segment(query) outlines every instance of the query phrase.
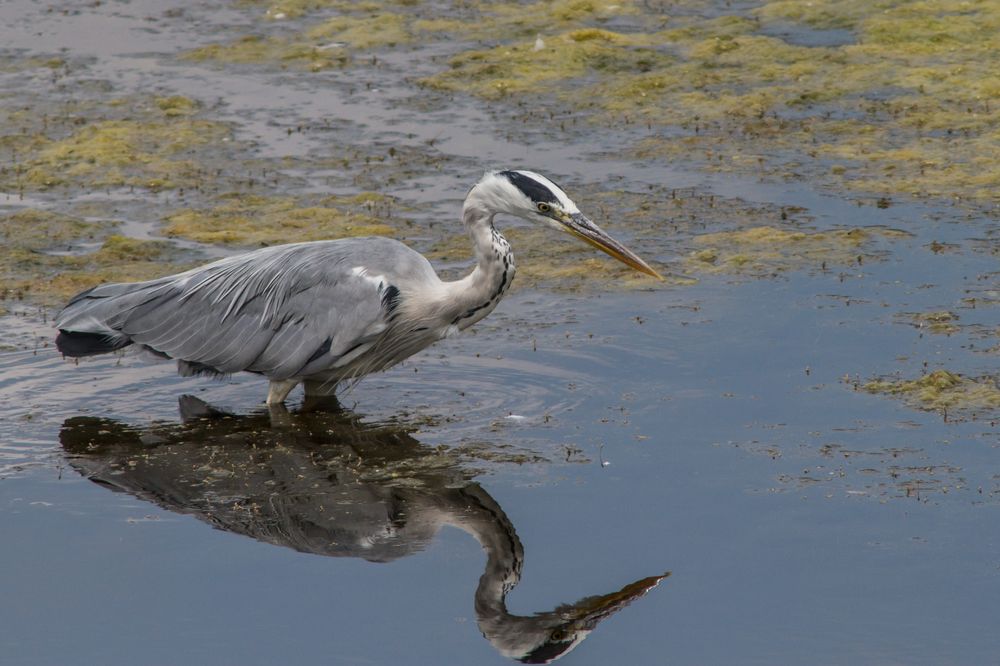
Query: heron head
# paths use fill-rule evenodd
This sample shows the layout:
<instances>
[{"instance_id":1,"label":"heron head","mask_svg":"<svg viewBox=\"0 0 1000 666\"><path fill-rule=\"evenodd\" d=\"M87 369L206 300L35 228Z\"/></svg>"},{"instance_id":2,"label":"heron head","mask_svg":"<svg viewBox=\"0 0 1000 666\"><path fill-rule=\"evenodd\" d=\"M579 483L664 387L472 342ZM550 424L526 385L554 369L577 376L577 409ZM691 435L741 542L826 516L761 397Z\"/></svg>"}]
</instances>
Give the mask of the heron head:
<instances>
[{"instance_id":1,"label":"heron head","mask_svg":"<svg viewBox=\"0 0 1000 666\"><path fill-rule=\"evenodd\" d=\"M583 214L561 187L543 175L524 170L489 171L470 192L470 198L491 212L512 214L532 222L541 223L556 230L567 233L593 246L639 271L662 280L662 276L637 255L607 233Z\"/></svg>"}]
</instances>

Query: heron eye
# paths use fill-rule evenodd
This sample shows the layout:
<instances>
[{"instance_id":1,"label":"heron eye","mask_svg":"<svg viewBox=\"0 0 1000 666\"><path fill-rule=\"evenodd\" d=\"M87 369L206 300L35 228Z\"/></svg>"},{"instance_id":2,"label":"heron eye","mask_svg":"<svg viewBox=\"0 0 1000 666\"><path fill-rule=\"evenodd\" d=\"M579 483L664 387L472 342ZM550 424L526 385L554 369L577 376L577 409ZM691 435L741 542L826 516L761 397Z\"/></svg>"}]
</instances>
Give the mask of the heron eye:
<instances>
[{"instance_id":1,"label":"heron eye","mask_svg":"<svg viewBox=\"0 0 1000 666\"><path fill-rule=\"evenodd\" d=\"M567 634L564 630L560 629L556 629L550 634L550 639L554 641L563 641L567 638Z\"/></svg>"},{"instance_id":2,"label":"heron eye","mask_svg":"<svg viewBox=\"0 0 1000 666\"><path fill-rule=\"evenodd\" d=\"M551 210L551 206L547 203L543 202L539 202L537 205L537 210L542 213L547 213Z\"/></svg>"}]
</instances>

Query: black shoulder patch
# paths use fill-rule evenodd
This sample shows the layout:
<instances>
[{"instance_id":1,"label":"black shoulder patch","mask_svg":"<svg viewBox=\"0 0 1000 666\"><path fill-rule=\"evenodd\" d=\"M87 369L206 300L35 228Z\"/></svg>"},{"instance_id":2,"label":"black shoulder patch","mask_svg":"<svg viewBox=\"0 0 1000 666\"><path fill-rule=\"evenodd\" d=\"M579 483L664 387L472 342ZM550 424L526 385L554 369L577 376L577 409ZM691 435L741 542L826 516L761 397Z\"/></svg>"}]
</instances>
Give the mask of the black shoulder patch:
<instances>
[{"instance_id":1,"label":"black shoulder patch","mask_svg":"<svg viewBox=\"0 0 1000 666\"><path fill-rule=\"evenodd\" d=\"M513 185L519 189L530 199L534 202L558 203L559 199L548 187L532 178L516 171L504 171L499 174L505 176Z\"/></svg>"},{"instance_id":2,"label":"black shoulder patch","mask_svg":"<svg viewBox=\"0 0 1000 666\"><path fill-rule=\"evenodd\" d=\"M400 300L400 290L394 285L390 285L382 291L381 300L382 306L388 316L393 315L399 304Z\"/></svg>"}]
</instances>

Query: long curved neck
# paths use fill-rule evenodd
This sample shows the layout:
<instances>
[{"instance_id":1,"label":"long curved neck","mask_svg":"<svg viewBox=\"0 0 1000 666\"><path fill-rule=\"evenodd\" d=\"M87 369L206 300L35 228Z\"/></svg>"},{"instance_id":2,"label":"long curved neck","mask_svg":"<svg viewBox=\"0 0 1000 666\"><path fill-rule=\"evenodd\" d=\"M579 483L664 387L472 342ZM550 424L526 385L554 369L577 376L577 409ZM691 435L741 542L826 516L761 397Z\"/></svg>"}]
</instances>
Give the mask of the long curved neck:
<instances>
[{"instance_id":1,"label":"long curved neck","mask_svg":"<svg viewBox=\"0 0 1000 666\"><path fill-rule=\"evenodd\" d=\"M448 284L452 300L458 305L451 323L461 329L467 328L489 314L509 288L515 273L515 266L509 243L493 226L494 212L478 203L467 201L463 209L463 221L474 248L476 264L472 272L463 279Z\"/></svg>"}]
</instances>

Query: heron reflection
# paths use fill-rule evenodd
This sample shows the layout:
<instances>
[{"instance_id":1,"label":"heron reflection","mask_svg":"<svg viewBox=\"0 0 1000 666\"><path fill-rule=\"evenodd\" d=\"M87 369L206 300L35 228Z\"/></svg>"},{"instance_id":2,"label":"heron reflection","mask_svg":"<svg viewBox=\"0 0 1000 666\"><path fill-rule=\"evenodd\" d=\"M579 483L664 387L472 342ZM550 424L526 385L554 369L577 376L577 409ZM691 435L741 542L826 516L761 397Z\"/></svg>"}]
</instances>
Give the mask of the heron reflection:
<instances>
[{"instance_id":1,"label":"heron reflection","mask_svg":"<svg viewBox=\"0 0 1000 666\"><path fill-rule=\"evenodd\" d=\"M643 578L609 594L592 596L529 617L508 613L505 597L520 579L524 554L522 544L502 508L473 478L475 474L454 455L423 445L400 427L364 425L355 414L341 409L229 416L195 398L181 397L182 422L139 428L109 419L75 416L64 423L59 437L71 465L85 477L114 491L124 492L178 513L193 515L217 528L308 553L334 557L357 557L385 563L423 550L444 524L457 527L477 538L488 558L474 596L479 629L502 655L527 663L548 663L566 654L588 635L598 623L655 587L666 574Z\"/></svg>"}]
</instances>

